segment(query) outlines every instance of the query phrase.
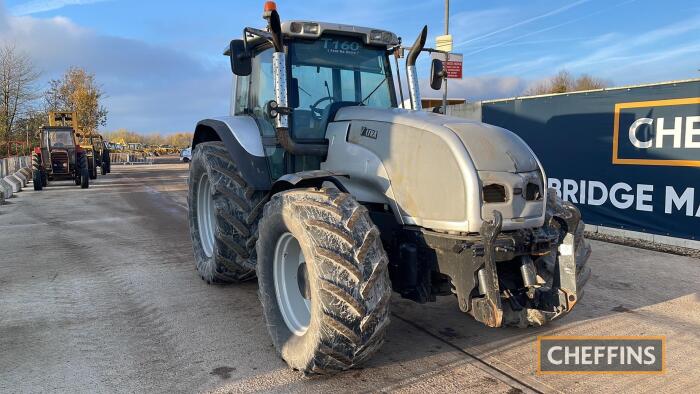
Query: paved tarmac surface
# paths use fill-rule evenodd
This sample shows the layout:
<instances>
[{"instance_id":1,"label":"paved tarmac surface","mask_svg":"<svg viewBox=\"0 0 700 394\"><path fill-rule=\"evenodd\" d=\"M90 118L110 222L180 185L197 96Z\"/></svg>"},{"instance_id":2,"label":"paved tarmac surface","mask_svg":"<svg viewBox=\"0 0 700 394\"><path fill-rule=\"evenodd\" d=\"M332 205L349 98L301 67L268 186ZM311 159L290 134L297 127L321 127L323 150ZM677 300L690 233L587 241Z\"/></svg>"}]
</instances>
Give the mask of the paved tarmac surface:
<instances>
[{"instance_id":1,"label":"paved tarmac surface","mask_svg":"<svg viewBox=\"0 0 700 394\"><path fill-rule=\"evenodd\" d=\"M288 369L275 353L265 328L255 282L228 286L207 286L195 273L186 218L186 164L163 164L151 166L113 167L113 173L94 181L89 190L82 190L68 182L56 182L40 193L27 188L0 208L0 392L248 392L257 391L356 392L379 391L420 392L491 392L500 393L537 392L696 392L700 382L700 260L593 241L594 250L590 263L594 272L584 298L571 315L540 329L487 329L458 311L455 299L447 297L434 304L419 305L393 296L391 325L385 346L365 367L332 377L306 378ZM535 375L537 335L667 335L666 375Z\"/></svg>"}]
</instances>

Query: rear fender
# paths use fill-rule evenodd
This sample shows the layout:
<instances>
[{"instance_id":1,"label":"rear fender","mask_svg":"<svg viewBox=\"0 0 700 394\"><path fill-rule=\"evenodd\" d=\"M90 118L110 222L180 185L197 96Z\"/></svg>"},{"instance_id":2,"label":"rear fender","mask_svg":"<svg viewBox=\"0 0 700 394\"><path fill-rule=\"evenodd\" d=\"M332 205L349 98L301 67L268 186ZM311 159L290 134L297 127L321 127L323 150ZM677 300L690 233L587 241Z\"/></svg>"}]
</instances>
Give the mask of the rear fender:
<instances>
[{"instance_id":1,"label":"rear fender","mask_svg":"<svg viewBox=\"0 0 700 394\"><path fill-rule=\"evenodd\" d=\"M257 124L251 116L231 116L201 120L196 127L192 143L193 153L198 143L213 141L222 141L245 181L257 190L270 190L272 186L267 160L263 148L261 135Z\"/></svg>"}]
</instances>

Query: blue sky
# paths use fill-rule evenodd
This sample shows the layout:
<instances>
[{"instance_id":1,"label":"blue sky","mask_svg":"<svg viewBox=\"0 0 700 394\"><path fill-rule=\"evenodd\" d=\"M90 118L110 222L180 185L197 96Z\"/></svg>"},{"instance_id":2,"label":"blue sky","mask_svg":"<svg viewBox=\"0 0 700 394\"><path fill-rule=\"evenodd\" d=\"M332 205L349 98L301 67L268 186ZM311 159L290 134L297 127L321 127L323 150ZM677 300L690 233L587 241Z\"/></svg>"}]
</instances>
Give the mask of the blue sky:
<instances>
[{"instance_id":1,"label":"blue sky","mask_svg":"<svg viewBox=\"0 0 700 394\"><path fill-rule=\"evenodd\" d=\"M108 95L105 103L110 113L106 130L124 127L135 131L165 133L191 130L198 119L227 113L230 79L227 59L220 54L228 41L239 36L245 25L264 27L261 15L263 1L35 0L0 0L0 41L11 41L31 56L45 80L59 76L67 66L76 65L94 72ZM613 86L700 77L700 3L695 1L611 0L546 1L452 1L450 31L454 36L457 52L465 54L464 79L450 83L450 96L473 100L516 96L530 85L563 68L575 74L587 73L608 80ZM443 28L443 0L403 0L305 1L279 0L277 5L283 19L310 19L384 28L395 32L411 44L423 23L429 26L431 46ZM425 56L419 64L419 72L424 78L427 74L428 62Z\"/></svg>"}]
</instances>

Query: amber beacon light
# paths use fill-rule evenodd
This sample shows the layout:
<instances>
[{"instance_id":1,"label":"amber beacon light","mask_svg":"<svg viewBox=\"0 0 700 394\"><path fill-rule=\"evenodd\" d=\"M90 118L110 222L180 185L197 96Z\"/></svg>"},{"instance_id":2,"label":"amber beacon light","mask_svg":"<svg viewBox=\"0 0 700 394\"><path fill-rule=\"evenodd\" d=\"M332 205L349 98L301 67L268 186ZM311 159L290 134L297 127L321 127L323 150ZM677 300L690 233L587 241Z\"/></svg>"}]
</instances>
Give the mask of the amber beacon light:
<instances>
[{"instance_id":1,"label":"amber beacon light","mask_svg":"<svg viewBox=\"0 0 700 394\"><path fill-rule=\"evenodd\" d=\"M273 1L266 1L264 4L264 11L266 12L270 12L276 10L277 10L276 3Z\"/></svg>"}]
</instances>

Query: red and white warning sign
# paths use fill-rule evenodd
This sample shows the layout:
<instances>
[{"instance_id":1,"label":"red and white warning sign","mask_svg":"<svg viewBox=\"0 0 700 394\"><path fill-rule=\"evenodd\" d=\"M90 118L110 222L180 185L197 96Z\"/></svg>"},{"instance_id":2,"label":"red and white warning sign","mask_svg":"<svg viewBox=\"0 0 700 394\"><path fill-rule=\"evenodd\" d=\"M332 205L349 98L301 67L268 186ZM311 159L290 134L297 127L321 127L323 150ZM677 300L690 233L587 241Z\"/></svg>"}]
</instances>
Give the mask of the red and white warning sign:
<instances>
[{"instance_id":1,"label":"red and white warning sign","mask_svg":"<svg viewBox=\"0 0 700 394\"><path fill-rule=\"evenodd\" d=\"M433 52L431 57L442 60L444 68L447 73L447 79L462 79L463 69L463 55L451 53L447 54L447 59L445 60L446 54L442 53Z\"/></svg>"}]
</instances>

